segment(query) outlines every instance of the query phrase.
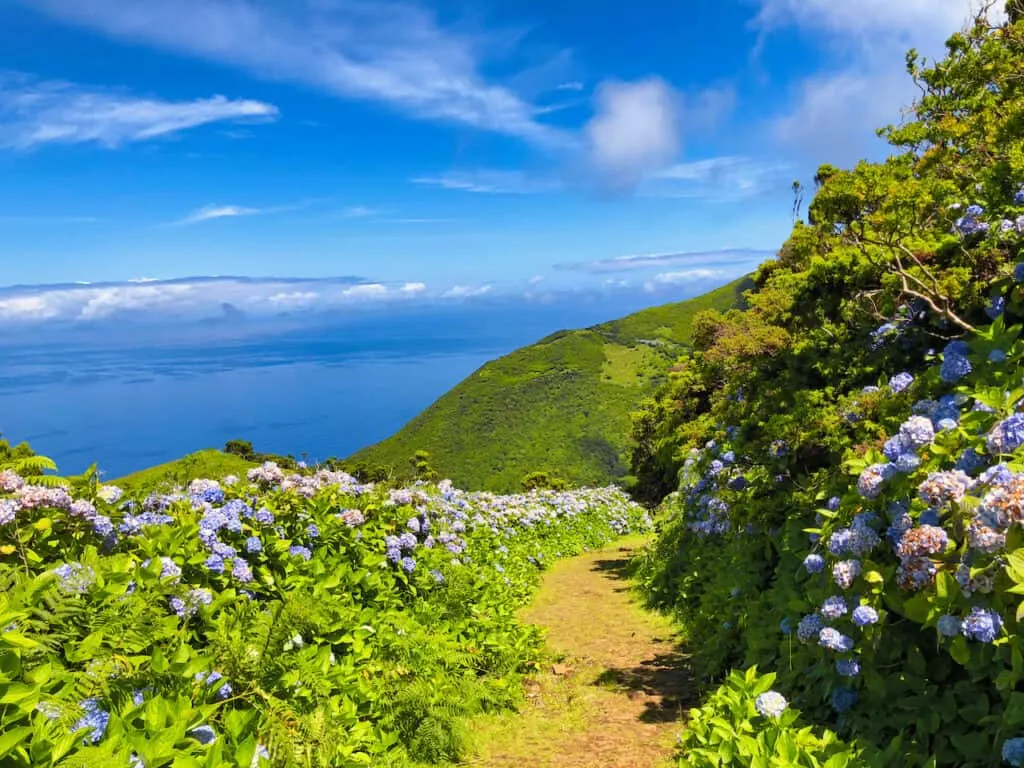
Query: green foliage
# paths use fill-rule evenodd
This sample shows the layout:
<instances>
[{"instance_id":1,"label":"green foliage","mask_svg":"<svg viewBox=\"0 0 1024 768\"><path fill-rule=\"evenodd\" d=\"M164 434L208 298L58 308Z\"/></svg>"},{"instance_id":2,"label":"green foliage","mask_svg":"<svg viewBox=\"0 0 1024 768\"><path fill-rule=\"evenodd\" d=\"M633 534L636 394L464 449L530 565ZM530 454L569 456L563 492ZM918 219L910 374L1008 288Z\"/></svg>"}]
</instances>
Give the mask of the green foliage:
<instances>
[{"instance_id":1,"label":"green foliage","mask_svg":"<svg viewBox=\"0 0 1024 768\"><path fill-rule=\"evenodd\" d=\"M907 62L922 95L900 127L885 131L897 152L883 163L862 163L851 170L821 167L808 222L798 222L778 258L759 268L744 311L705 313L694 320L694 349L677 363L666 385L634 416L633 472L639 497L662 501L659 538L639 569L649 601L678 616L691 640L696 668L709 680L730 679L730 669L756 667L776 672L778 689L800 707L802 719L834 731L886 766L998 766L1002 747L1024 730L1024 649L1020 595L1024 593L1024 514L1008 511L1024 493L1024 453L1013 429L1022 405L1024 290L1019 283L1024 239L1024 96L1024 22L996 25L982 16L970 29L949 39L947 58L924 67L913 53ZM701 721L714 749L733 731L757 739L770 731L740 712L716 738L714 719L743 699L729 684ZM935 433L908 453L894 437L902 430L922 427L917 414ZM1012 481L980 475L1002 461ZM808 740L809 759L833 759ZM846 638L816 631L819 620ZM852 530L866 544L846 548Z\"/></svg>"},{"instance_id":2,"label":"green foliage","mask_svg":"<svg viewBox=\"0 0 1024 768\"><path fill-rule=\"evenodd\" d=\"M535 666L541 640L537 629L520 624L516 613L548 563L650 525L646 513L614 489L580 491L568 496L545 491L514 497L463 494L446 483L393 490L360 484L348 475L321 470L290 474L265 464L246 480L189 482L187 490L130 499L108 485L80 483L73 498L66 490L32 486L9 469L0 469L0 764L7 766L202 766L207 768L405 766L421 761L460 760L465 750L464 719L470 715L515 706L520 702L522 674Z\"/></svg>"},{"instance_id":3,"label":"green foliage","mask_svg":"<svg viewBox=\"0 0 1024 768\"><path fill-rule=\"evenodd\" d=\"M888 765L880 754L868 760L858 748L843 743L832 731L816 729L801 722L800 712L789 707L777 718L763 716L758 713L755 704L758 696L770 691L775 680L775 674L760 675L756 667L751 667L744 672L734 671L700 708L691 710L687 725L679 740L677 765L681 768L768 768L772 766L788 766L804 768L846 768Z\"/></svg>"},{"instance_id":4,"label":"green foliage","mask_svg":"<svg viewBox=\"0 0 1024 768\"><path fill-rule=\"evenodd\" d=\"M524 491L529 491L542 489L563 490L567 489L569 485L565 480L554 474L546 471L539 471L529 473L523 477L521 483Z\"/></svg>"},{"instance_id":5,"label":"green foliage","mask_svg":"<svg viewBox=\"0 0 1024 768\"><path fill-rule=\"evenodd\" d=\"M739 281L693 300L654 308L584 330L559 332L489 363L448 392L391 438L356 453L342 464L365 478L372 472L410 479L409 457L417 450L429 451L435 471L464 487L506 492L517 491L525 474L538 468L551 467L574 486L598 485L624 478L630 413L643 397L654 390L681 349L689 342L693 314L708 308L725 309L734 305L747 282Z\"/></svg>"}]
</instances>

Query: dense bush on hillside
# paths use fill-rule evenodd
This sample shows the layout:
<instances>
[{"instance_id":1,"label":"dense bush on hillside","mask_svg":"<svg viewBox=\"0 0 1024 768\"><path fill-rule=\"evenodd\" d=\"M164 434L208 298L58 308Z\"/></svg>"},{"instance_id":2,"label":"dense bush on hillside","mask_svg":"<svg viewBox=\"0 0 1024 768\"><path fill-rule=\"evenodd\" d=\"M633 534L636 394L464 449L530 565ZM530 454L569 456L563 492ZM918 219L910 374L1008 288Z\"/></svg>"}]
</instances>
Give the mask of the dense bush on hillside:
<instances>
[{"instance_id":1,"label":"dense bush on hillside","mask_svg":"<svg viewBox=\"0 0 1024 768\"><path fill-rule=\"evenodd\" d=\"M665 501L662 533L642 572L652 602L677 612L689 632L698 667L712 681L749 664L778 675L775 688L802 710L802 721L829 727L857 744L834 764L986 766L1024 763L1024 643L1020 637L1024 570L1024 343L1018 338L1024 313L1024 80L1024 22L995 23L983 14L965 33L952 36L947 57L926 67L911 53L908 66L922 94L905 124L886 132L897 153L884 163L862 163L850 171L822 167L807 223L798 223L778 259L760 267L746 312L707 313L695 321L693 354L678 363L672 380L635 420L635 469L643 495L656 499L678 478L680 490ZM744 715L735 726L709 731L703 748L717 747L751 722ZM703 717L712 719L738 700L721 690ZM684 756L694 737L684 736L682 765L734 765Z\"/></svg>"},{"instance_id":2,"label":"dense bush on hillside","mask_svg":"<svg viewBox=\"0 0 1024 768\"><path fill-rule=\"evenodd\" d=\"M326 470L289 475L272 463L250 470L247 479L195 480L180 492L130 499L113 486L87 482L46 487L24 481L9 458L0 461L0 763L6 766L309 766L406 765L413 759L436 761L461 755L460 719L471 713L515 705L520 695L520 675L537 656L538 634L517 622L514 612L547 563L650 525L645 512L613 489L500 496L462 493L445 482L387 491Z\"/></svg>"}]
</instances>

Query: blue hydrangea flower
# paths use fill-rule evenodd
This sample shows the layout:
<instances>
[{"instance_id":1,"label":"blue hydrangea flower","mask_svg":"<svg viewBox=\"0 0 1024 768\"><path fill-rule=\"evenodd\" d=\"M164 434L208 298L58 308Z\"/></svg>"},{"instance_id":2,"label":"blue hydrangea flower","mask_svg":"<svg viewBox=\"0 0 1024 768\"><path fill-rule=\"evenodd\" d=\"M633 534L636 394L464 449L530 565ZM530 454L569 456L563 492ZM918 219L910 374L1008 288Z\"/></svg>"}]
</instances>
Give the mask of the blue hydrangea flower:
<instances>
[{"instance_id":1,"label":"blue hydrangea flower","mask_svg":"<svg viewBox=\"0 0 1024 768\"><path fill-rule=\"evenodd\" d=\"M990 319L994 320L1004 312L1006 302L1004 296L998 296L993 298L985 310L986 314ZM1006 231L1013 228L1013 222L1004 219L1004 223L1008 227L1001 227L1002 231Z\"/></svg>"},{"instance_id":2,"label":"blue hydrangea flower","mask_svg":"<svg viewBox=\"0 0 1024 768\"><path fill-rule=\"evenodd\" d=\"M819 554L813 553L806 556L803 562L803 566L808 573L813 574L819 573L825 568L825 559Z\"/></svg>"},{"instance_id":3,"label":"blue hydrangea flower","mask_svg":"<svg viewBox=\"0 0 1024 768\"><path fill-rule=\"evenodd\" d=\"M855 608L851 616L853 623L857 626L862 628L866 626L875 624L880 620L877 612L873 607L865 605L860 605Z\"/></svg>"},{"instance_id":4,"label":"blue hydrangea flower","mask_svg":"<svg viewBox=\"0 0 1024 768\"><path fill-rule=\"evenodd\" d=\"M310 523L307 527L306 532L311 539L315 539L319 537L320 533L318 526L314 523Z\"/></svg>"},{"instance_id":5,"label":"blue hydrangea flower","mask_svg":"<svg viewBox=\"0 0 1024 768\"><path fill-rule=\"evenodd\" d=\"M1005 362L1007 358L1006 352L1000 349L994 349L988 353L988 361L995 364L999 364Z\"/></svg>"},{"instance_id":6,"label":"blue hydrangea flower","mask_svg":"<svg viewBox=\"0 0 1024 768\"><path fill-rule=\"evenodd\" d=\"M961 455L956 463L955 468L969 475L973 474L982 468L985 464L985 458L972 447L968 447Z\"/></svg>"},{"instance_id":7,"label":"blue hydrangea flower","mask_svg":"<svg viewBox=\"0 0 1024 768\"><path fill-rule=\"evenodd\" d=\"M757 711L761 716L773 719L779 719L788 706L788 702L782 695L775 691L770 690L757 696L755 700L755 707Z\"/></svg>"},{"instance_id":8,"label":"blue hydrangea flower","mask_svg":"<svg viewBox=\"0 0 1024 768\"><path fill-rule=\"evenodd\" d=\"M1016 768L1024 767L1024 738L1017 737L1006 740L1003 745L1001 753L1003 761ZM1017 193L1021 196L1024 193Z\"/></svg>"},{"instance_id":9,"label":"blue hydrangea flower","mask_svg":"<svg viewBox=\"0 0 1024 768\"><path fill-rule=\"evenodd\" d=\"M743 491L748 485L748 481L745 476L740 475L729 480L727 486L730 490L737 491Z\"/></svg>"},{"instance_id":10,"label":"blue hydrangea flower","mask_svg":"<svg viewBox=\"0 0 1024 768\"><path fill-rule=\"evenodd\" d=\"M903 445L909 450L914 450L931 444L934 439L934 431L931 419L924 416L915 415L908 418L901 426L898 433Z\"/></svg>"},{"instance_id":11,"label":"blue hydrangea flower","mask_svg":"<svg viewBox=\"0 0 1024 768\"><path fill-rule=\"evenodd\" d=\"M961 624L961 632L968 639L984 643L993 643L998 636L1002 628L1002 620L999 614L993 611L989 611L975 606Z\"/></svg>"},{"instance_id":12,"label":"blue hydrangea flower","mask_svg":"<svg viewBox=\"0 0 1024 768\"><path fill-rule=\"evenodd\" d=\"M1013 278L1016 283L1020 283L1024 282L1024 261L1015 265L1013 273Z\"/></svg>"},{"instance_id":13,"label":"blue hydrangea flower","mask_svg":"<svg viewBox=\"0 0 1024 768\"><path fill-rule=\"evenodd\" d=\"M947 383L955 383L972 372L972 365L969 359L965 357L957 355L946 355L940 367L940 378Z\"/></svg>"},{"instance_id":14,"label":"blue hydrangea flower","mask_svg":"<svg viewBox=\"0 0 1024 768\"><path fill-rule=\"evenodd\" d=\"M833 579L837 586L843 589L849 589L861 572L862 566L859 560L845 560L836 563L833 567Z\"/></svg>"},{"instance_id":15,"label":"blue hydrangea flower","mask_svg":"<svg viewBox=\"0 0 1024 768\"><path fill-rule=\"evenodd\" d=\"M212 727L208 725L201 725L188 732L190 736L191 736L204 745L209 745L214 743L217 738L216 734Z\"/></svg>"},{"instance_id":16,"label":"blue hydrangea flower","mask_svg":"<svg viewBox=\"0 0 1024 768\"><path fill-rule=\"evenodd\" d=\"M434 579L436 583L444 583L445 578L442 572L436 569L431 569L430 574Z\"/></svg>"},{"instance_id":17,"label":"blue hydrangea flower","mask_svg":"<svg viewBox=\"0 0 1024 768\"><path fill-rule=\"evenodd\" d=\"M857 677L860 673L860 663L855 659L841 659L836 661L836 670L841 676L848 677Z\"/></svg>"},{"instance_id":18,"label":"blue hydrangea flower","mask_svg":"<svg viewBox=\"0 0 1024 768\"><path fill-rule=\"evenodd\" d=\"M954 637L960 634L961 628L961 622L959 618L952 615L947 614L942 616L938 619L937 626L939 633L945 637Z\"/></svg>"},{"instance_id":19,"label":"blue hydrangea flower","mask_svg":"<svg viewBox=\"0 0 1024 768\"><path fill-rule=\"evenodd\" d=\"M894 464L875 464L864 470L858 478L857 487L861 496L867 499L875 499L880 493L885 482L893 477L896 472Z\"/></svg>"},{"instance_id":20,"label":"blue hydrangea flower","mask_svg":"<svg viewBox=\"0 0 1024 768\"><path fill-rule=\"evenodd\" d=\"M832 496L828 501L826 505L830 511L838 511L840 504L840 498L837 496Z\"/></svg>"},{"instance_id":21,"label":"blue hydrangea flower","mask_svg":"<svg viewBox=\"0 0 1024 768\"><path fill-rule=\"evenodd\" d=\"M57 586L60 591L66 594L85 594L95 581L95 575L92 569L79 563L66 563L54 569L53 572L59 579Z\"/></svg>"},{"instance_id":22,"label":"blue hydrangea flower","mask_svg":"<svg viewBox=\"0 0 1024 768\"><path fill-rule=\"evenodd\" d=\"M780 632L784 635L790 635L793 631L791 622L789 617L785 617L780 621L779 628Z\"/></svg>"},{"instance_id":23,"label":"blue hydrangea flower","mask_svg":"<svg viewBox=\"0 0 1024 768\"><path fill-rule=\"evenodd\" d=\"M832 596L827 598L823 603L820 610L821 614L827 619L834 620L846 614L848 610L847 604L845 600L842 596Z\"/></svg>"},{"instance_id":24,"label":"blue hydrangea flower","mask_svg":"<svg viewBox=\"0 0 1024 768\"><path fill-rule=\"evenodd\" d=\"M292 545L289 550L289 554L292 556L300 556L307 561L311 559L312 553L310 549L304 546L298 545Z\"/></svg>"},{"instance_id":25,"label":"blue hydrangea flower","mask_svg":"<svg viewBox=\"0 0 1024 768\"><path fill-rule=\"evenodd\" d=\"M806 643L818 637L820 632L825 626L822 617L815 613L806 615L799 621L797 629L797 636L800 641Z\"/></svg>"},{"instance_id":26,"label":"blue hydrangea flower","mask_svg":"<svg viewBox=\"0 0 1024 768\"><path fill-rule=\"evenodd\" d=\"M1015 413L1004 420L995 425L986 438L986 442L989 452L994 455L998 454L1011 453L1019 447L1024 444L1024 413Z\"/></svg>"},{"instance_id":27,"label":"blue hydrangea flower","mask_svg":"<svg viewBox=\"0 0 1024 768\"><path fill-rule=\"evenodd\" d=\"M831 706L835 711L840 713L845 712L852 708L856 703L858 697L856 691L846 687L841 686L834 689L831 698Z\"/></svg>"},{"instance_id":28,"label":"blue hydrangea flower","mask_svg":"<svg viewBox=\"0 0 1024 768\"><path fill-rule=\"evenodd\" d=\"M72 733L88 728L90 732L86 739L95 745L103 738L109 722L110 714L101 708L97 699L93 698L87 698L79 704L84 713L72 727Z\"/></svg>"},{"instance_id":29,"label":"blue hydrangea flower","mask_svg":"<svg viewBox=\"0 0 1024 768\"><path fill-rule=\"evenodd\" d=\"M262 543L260 538L256 536L252 536L247 538L244 545L247 552L251 554L262 552Z\"/></svg>"},{"instance_id":30,"label":"blue hydrangea flower","mask_svg":"<svg viewBox=\"0 0 1024 768\"><path fill-rule=\"evenodd\" d=\"M411 557L406 556L401 559L400 563L402 570L409 574L411 574L415 570L416 566L416 561Z\"/></svg>"},{"instance_id":31,"label":"blue hydrangea flower","mask_svg":"<svg viewBox=\"0 0 1024 768\"><path fill-rule=\"evenodd\" d=\"M847 653L853 650L854 646L853 640L832 627L825 627L819 631L819 645L829 650L840 653Z\"/></svg>"},{"instance_id":32,"label":"blue hydrangea flower","mask_svg":"<svg viewBox=\"0 0 1024 768\"><path fill-rule=\"evenodd\" d=\"M224 572L225 568L225 562L222 556L214 554L208 557L205 563L205 567L210 571L219 574Z\"/></svg>"}]
</instances>

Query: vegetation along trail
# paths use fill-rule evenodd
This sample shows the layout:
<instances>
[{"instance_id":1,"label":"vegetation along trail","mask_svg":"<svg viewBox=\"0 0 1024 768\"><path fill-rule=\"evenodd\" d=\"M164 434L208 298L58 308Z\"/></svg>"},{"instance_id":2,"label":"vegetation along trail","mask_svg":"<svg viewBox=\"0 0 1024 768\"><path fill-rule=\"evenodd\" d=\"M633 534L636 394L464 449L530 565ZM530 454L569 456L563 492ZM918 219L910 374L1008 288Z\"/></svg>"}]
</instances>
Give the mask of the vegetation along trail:
<instances>
[{"instance_id":1,"label":"vegetation along trail","mask_svg":"<svg viewBox=\"0 0 1024 768\"><path fill-rule=\"evenodd\" d=\"M670 621L643 609L632 592L627 574L631 554L644 543L642 538L623 539L603 549L556 563L546 577L523 618L546 629L548 648L557 660L528 683L528 703L518 715L509 714L477 720L472 727L476 757L469 764L482 768L655 768L668 765L683 714L694 703L687 661L674 642Z\"/></svg>"}]
</instances>

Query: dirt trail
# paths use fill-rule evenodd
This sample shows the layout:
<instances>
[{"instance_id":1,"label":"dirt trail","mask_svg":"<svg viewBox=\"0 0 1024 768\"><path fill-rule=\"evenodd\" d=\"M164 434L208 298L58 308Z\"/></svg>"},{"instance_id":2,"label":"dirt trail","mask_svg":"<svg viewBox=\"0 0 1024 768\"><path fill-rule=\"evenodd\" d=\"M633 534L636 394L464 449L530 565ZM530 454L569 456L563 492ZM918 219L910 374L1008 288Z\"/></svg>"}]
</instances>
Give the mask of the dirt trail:
<instances>
[{"instance_id":1,"label":"dirt trail","mask_svg":"<svg viewBox=\"0 0 1024 768\"><path fill-rule=\"evenodd\" d=\"M526 620L546 628L549 650L561 659L528 683L528 703L520 713L473 723L473 737L478 757L468 763L478 768L657 768L672 765L671 756L684 712L694 704L686 657L677 649L669 620L641 609L630 589L627 572L630 554L644 542L633 539L559 563L546 575L532 604L523 612Z\"/></svg>"}]
</instances>

